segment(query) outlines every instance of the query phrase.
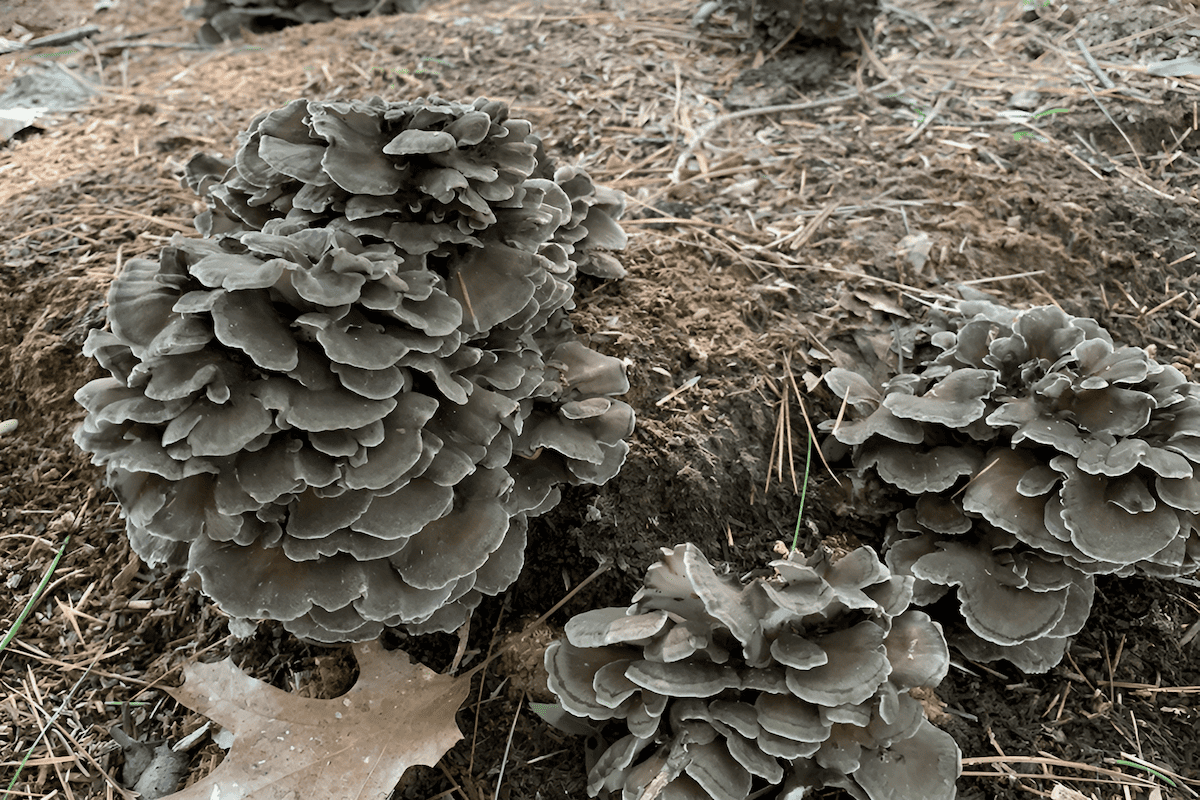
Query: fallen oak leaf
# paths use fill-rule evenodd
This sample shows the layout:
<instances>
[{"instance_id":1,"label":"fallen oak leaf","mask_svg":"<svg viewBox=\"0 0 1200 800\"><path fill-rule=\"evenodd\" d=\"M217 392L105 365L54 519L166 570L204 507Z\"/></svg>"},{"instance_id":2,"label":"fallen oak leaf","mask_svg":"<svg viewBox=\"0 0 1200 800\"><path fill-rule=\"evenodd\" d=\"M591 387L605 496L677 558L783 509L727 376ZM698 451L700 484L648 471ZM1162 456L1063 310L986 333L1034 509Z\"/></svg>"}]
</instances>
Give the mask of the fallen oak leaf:
<instances>
[{"instance_id":1,"label":"fallen oak leaf","mask_svg":"<svg viewBox=\"0 0 1200 800\"><path fill-rule=\"evenodd\" d=\"M432 766L462 737L454 718L470 689L470 676L448 677L411 662L403 651L387 652L375 641L353 645L361 677L345 695L331 699L312 699L292 695L246 675L228 659L214 664L193 663L184 668L185 684L168 692L180 703L207 716L234 733L234 742L226 758L209 776L164 800L282 800L299 797L323 797L356 800L388 797L410 765Z\"/></svg>"}]
</instances>

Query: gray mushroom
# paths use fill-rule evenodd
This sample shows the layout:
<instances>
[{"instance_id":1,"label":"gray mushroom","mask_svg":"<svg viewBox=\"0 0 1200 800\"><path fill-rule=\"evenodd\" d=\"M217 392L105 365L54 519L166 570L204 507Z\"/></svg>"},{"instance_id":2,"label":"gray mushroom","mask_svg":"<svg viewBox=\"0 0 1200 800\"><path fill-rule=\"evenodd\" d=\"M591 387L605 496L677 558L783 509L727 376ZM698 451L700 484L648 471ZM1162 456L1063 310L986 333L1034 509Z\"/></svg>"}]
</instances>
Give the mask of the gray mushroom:
<instances>
[{"instance_id":1,"label":"gray mushroom","mask_svg":"<svg viewBox=\"0 0 1200 800\"><path fill-rule=\"evenodd\" d=\"M185 9L185 15L190 18L204 18L206 22L198 36L202 41L212 44L241 37L244 28L254 33L268 33L282 26L361 17L369 13L388 14L418 11L424 0L203 0L202 4Z\"/></svg>"},{"instance_id":2,"label":"gray mushroom","mask_svg":"<svg viewBox=\"0 0 1200 800\"><path fill-rule=\"evenodd\" d=\"M911 509L898 516L887 562L897 571L917 577L917 601L928 604L954 586L967 626L951 631L951 641L976 659L1009 658L1022 667L1043 671L1055 665L1086 619L1097 574L1177 576L1197 571L1200 540L1190 518L1200 506L1200 449L1193 445L1200 425L1200 387L1135 347L1119 346L1093 320L1073 317L1052 306L1016 311L985 302L964 301L951 316L934 318L930 343L941 353L888 382L886 396L859 376L835 368L827 377L828 386L850 406L849 420L833 431L834 438L850 447L858 470L874 469L881 479L910 497ZM896 436L897 424L874 421L884 407L896 418L919 426L919 435ZM1032 576L1056 575L1053 586Z\"/></svg>"},{"instance_id":3,"label":"gray mushroom","mask_svg":"<svg viewBox=\"0 0 1200 800\"><path fill-rule=\"evenodd\" d=\"M945 676L950 659L940 626L922 612L907 610L914 578L894 576L870 548L861 548L836 560L796 555L772 562L775 574L743 584L717 572L693 544L664 550L629 609L607 608L585 612L567 623L567 640L552 643L545 654L550 686L565 711L581 719L622 721L630 733L608 747L589 772L589 792L595 797L602 789L636 798L655 779L663 788L663 797L743 799L764 783L803 791L824 785L844 786L868 800L953 798L959 756L951 738L928 725L909 689L934 686ZM715 636L737 646L718 652L701 647ZM682 630L689 646L680 649L662 644Z\"/></svg>"},{"instance_id":4,"label":"gray mushroom","mask_svg":"<svg viewBox=\"0 0 1200 800\"><path fill-rule=\"evenodd\" d=\"M174 238L154 259L132 259L108 294L111 332L93 331L84 348L113 374L81 388L76 398L89 412L75 439L101 465L121 503L133 547L148 563L197 573L204 591L234 617L272 617L303 637L331 642L374 638L387 625L422 631L457 629L483 597L507 589L522 566L527 517L548 511L558 500L557 484L604 483L621 468L634 422L632 408L612 396L630 388L622 364L575 341L569 316L577 253L623 242L613 231L620 199L596 189L579 169L563 176L571 191L535 174L553 172L527 122L509 119L503 103L389 103L376 99L338 103L298 101L256 118L232 163L194 159L191 176L211 206L197 221L209 239ZM589 208L572 218L572 197Z\"/></svg>"},{"instance_id":5,"label":"gray mushroom","mask_svg":"<svg viewBox=\"0 0 1200 800\"><path fill-rule=\"evenodd\" d=\"M812 0L799 4L785 0L721 0L702 6L696 21L703 21L716 12L736 14L740 24L749 29L754 43L772 45L785 43L797 35L803 40L827 40L851 46L858 46L859 42L855 33L857 27L869 36L873 22L881 7L878 0Z\"/></svg>"}]
</instances>

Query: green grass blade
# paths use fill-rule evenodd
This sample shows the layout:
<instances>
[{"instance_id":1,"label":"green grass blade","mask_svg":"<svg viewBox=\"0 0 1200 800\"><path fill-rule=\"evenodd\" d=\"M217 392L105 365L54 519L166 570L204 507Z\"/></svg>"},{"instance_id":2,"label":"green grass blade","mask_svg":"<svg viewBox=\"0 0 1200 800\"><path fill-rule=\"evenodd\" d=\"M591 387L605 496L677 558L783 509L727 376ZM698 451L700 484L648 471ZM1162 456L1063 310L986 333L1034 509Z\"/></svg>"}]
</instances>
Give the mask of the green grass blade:
<instances>
[{"instance_id":1,"label":"green grass blade","mask_svg":"<svg viewBox=\"0 0 1200 800\"><path fill-rule=\"evenodd\" d=\"M1166 776L1149 766L1125 760L1115 759L1113 763L1141 769L1151 774L1168 784L1174 788L1178 788L1175 782Z\"/></svg>"},{"instance_id":2,"label":"green grass blade","mask_svg":"<svg viewBox=\"0 0 1200 800\"><path fill-rule=\"evenodd\" d=\"M20 627L31 612L36 606L49 583L69 543L71 536L68 534L41 582L5 636L0 642L0 653L2 653L15 637Z\"/></svg>"},{"instance_id":3,"label":"green grass blade","mask_svg":"<svg viewBox=\"0 0 1200 800\"><path fill-rule=\"evenodd\" d=\"M810 434L807 438L806 457L803 486L802 486L800 503L792 547L792 552L797 549L801 520L805 503L809 473L811 463L812 443L812 438Z\"/></svg>"}]
</instances>

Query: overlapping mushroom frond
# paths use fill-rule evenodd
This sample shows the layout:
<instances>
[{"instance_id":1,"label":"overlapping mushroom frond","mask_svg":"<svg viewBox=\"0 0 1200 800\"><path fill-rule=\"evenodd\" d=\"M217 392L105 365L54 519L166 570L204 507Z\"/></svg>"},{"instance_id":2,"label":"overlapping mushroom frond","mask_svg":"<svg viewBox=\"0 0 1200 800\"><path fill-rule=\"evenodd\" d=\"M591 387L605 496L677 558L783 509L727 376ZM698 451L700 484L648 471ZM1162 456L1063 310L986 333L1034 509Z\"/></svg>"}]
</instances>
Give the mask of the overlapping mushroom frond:
<instances>
[{"instance_id":1,"label":"overlapping mushroom frond","mask_svg":"<svg viewBox=\"0 0 1200 800\"><path fill-rule=\"evenodd\" d=\"M1018 312L985 301L968 301L950 318L935 319L932 343L940 353L911 372L894 377L879 391L856 373L836 368L826 375L827 384L852 410L833 436L853 448L853 461L916 499L896 522L901 537L885 555L891 568L917 576L916 602L928 604L955 586L967 628L952 633L950 641L978 660L1008 659L1026 671L1043 672L1061 661L1069 637L1081 629L1090 611L1096 574L1178 576L1196 571L1200 559L1200 387L1136 347L1115 345L1111 336L1092 319L1074 317L1051 305Z\"/></svg>"},{"instance_id":2,"label":"overlapping mushroom frond","mask_svg":"<svg viewBox=\"0 0 1200 800\"><path fill-rule=\"evenodd\" d=\"M603 278L621 278L625 273L618 261L605 251L625 248L626 236L616 221L625 209L621 193L594 184L584 170L569 166L555 167L527 120L509 118L505 103L480 99L469 105L433 98L391 103L373 96L364 101L319 102L297 99L283 108L258 115L239 137L241 145L233 163L203 154L189 161L186 181L210 206L195 222L205 236L238 230L261 230L267 220L281 218L314 226L325 225L376 241L389 242L404 253L441 258L451 249L485 248L480 237L548 258L560 283L569 283L577 270Z\"/></svg>"},{"instance_id":3,"label":"overlapping mushroom frond","mask_svg":"<svg viewBox=\"0 0 1200 800\"><path fill-rule=\"evenodd\" d=\"M908 609L914 578L892 575L870 548L861 548L832 563L822 556L773 560L774 575L745 584L719 574L692 543L663 550L663 560L652 566L631 607L598 609L575 616L566 626L566 640L552 643L545 656L550 686L565 711L581 719L621 721L630 731L607 749L589 772L589 793L618 792L621 798L638 798L651 783L674 800L742 800L766 785L781 786L780 796L807 796L807 787L839 786L860 800L945 800L953 797L961 760L953 738L931 725L909 689L936 686L946 674L950 657L939 625L922 612Z\"/></svg>"},{"instance_id":4,"label":"overlapping mushroom frond","mask_svg":"<svg viewBox=\"0 0 1200 800\"><path fill-rule=\"evenodd\" d=\"M215 214L225 232L204 240L176 236L157 258L127 262L108 294L110 331L92 331L85 347L113 376L86 384L75 396L89 412L75 439L106 472L122 506L133 548L148 562L198 572L205 592L234 617L279 619L297 635L328 642L371 639L392 624L418 631L456 629L483 597L507 589L523 564L526 520L558 502L557 483L603 483L617 473L626 455L633 409L612 397L629 389L621 362L578 343L569 320L577 243L588 241L597 203L582 172L559 170L562 182L530 176L542 163L525 121L507 121L501 104L388 104L297 102L257 119L224 183L204 179L207 195L228 200ZM437 174L426 158L380 155L446 136L455 144L435 150L456 163ZM263 184L245 192L247 173ZM231 204L246 216L221 215ZM473 176L457 185L448 173ZM598 230L617 227L607 215ZM573 210L573 196L591 210Z\"/></svg>"}]
</instances>

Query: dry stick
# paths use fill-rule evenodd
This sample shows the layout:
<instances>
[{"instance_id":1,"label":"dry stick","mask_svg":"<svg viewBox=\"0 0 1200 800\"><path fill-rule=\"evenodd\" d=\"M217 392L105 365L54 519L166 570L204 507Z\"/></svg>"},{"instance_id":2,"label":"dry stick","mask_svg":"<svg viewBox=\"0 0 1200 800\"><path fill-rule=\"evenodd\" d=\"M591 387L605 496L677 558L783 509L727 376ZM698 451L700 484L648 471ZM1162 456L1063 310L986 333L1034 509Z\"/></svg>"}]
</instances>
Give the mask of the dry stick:
<instances>
[{"instance_id":1,"label":"dry stick","mask_svg":"<svg viewBox=\"0 0 1200 800\"><path fill-rule=\"evenodd\" d=\"M661 398L655 403L656 407L660 407L684 392L698 384L701 376L697 375L689 379L673 391Z\"/></svg>"},{"instance_id":2,"label":"dry stick","mask_svg":"<svg viewBox=\"0 0 1200 800\"><path fill-rule=\"evenodd\" d=\"M967 286L1019 278L1032 277L1039 275L1045 274L1045 270L1035 270L1026 272L974 279L965 281L960 281L959 284Z\"/></svg>"},{"instance_id":3,"label":"dry stick","mask_svg":"<svg viewBox=\"0 0 1200 800\"><path fill-rule=\"evenodd\" d=\"M998 457L993 460L977 473L962 487L951 496L952 498L956 497L967 489L975 480L979 478L998 463L1000 459Z\"/></svg>"},{"instance_id":4,"label":"dry stick","mask_svg":"<svg viewBox=\"0 0 1200 800\"><path fill-rule=\"evenodd\" d=\"M789 467L792 479L794 493L799 493L799 488L796 478L795 465L795 460L792 442L793 437L790 418L790 406L788 402L788 386L784 382L781 397L781 412L784 420L785 434L785 441L787 446ZM785 352L785 374L791 374L790 357ZM780 479L782 483L783 476L781 471Z\"/></svg>"},{"instance_id":5,"label":"dry stick","mask_svg":"<svg viewBox=\"0 0 1200 800\"><path fill-rule=\"evenodd\" d=\"M752 109L747 109L718 117L705 124L693 138L678 158L669 180L672 185L679 183L682 170L688 160L693 154L697 146L711 133L722 125L733 120L766 114L801 111L847 101L861 95L856 89L844 94L800 104L785 104ZM868 91L872 94L896 82L897 78L892 78L875 85Z\"/></svg>"},{"instance_id":6,"label":"dry stick","mask_svg":"<svg viewBox=\"0 0 1200 800\"><path fill-rule=\"evenodd\" d=\"M459 641L449 672L454 673L458 668L465 654L468 642L470 631L471 616L469 614L466 620L460 628L458 632Z\"/></svg>"},{"instance_id":7,"label":"dry stick","mask_svg":"<svg viewBox=\"0 0 1200 800\"><path fill-rule=\"evenodd\" d=\"M810 437L814 442L816 439L815 432L808 414L806 408L803 398L797 390L797 394L802 413ZM841 486L840 480L833 472L825 457L819 446L816 448L819 457L827 471L839 487Z\"/></svg>"},{"instance_id":8,"label":"dry stick","mask_svg":"<svg viewBox=\"0 0 1200 800\"><path fill-rule=\"evenodd\" d=\"M48 35L31 40L24 45L25 48L52 47L70 43L93 35L100 32L100 26L90 25Z\"/></svg>"},{"instance_id":9,"label":"dry stick","mask_svg":"<svg viewBox=\"0 0 1200 800\"><path fill-rule=\"evenodd\" d=\"M938 98L930 112L921 122L917 128L903 140L903 145L909 145L921 135L943 109L948 101L948 95L943 95Z\"/></svg>"},{"instance_id":10,"label":"dry stick","mask_svg":"<svg viewBox=\"0 0 1200 800\"><path fill-rule=\"evenodd\" d=\"M772 384L767 385L776 393L780 400L780 407L777 413L777 423L773 437L771 454L768 460L767 482L764 488L764 499L769 489L772 469L776 470L781 484L784 479L783 460L784 456L783 451L785 442L790 435L785 417L786 391L786 384L781 381L783 389L778 389Z\"/></svg>"},{"instance_id":11,"label":"dry stick","mask_svg":"<svg viewBox=\"0 0 1200 800\"><path fill-rule=\"evenodd\" d=\"M470 314L471 314L472 321L476 328L479 328L478 319L473 309L461 269L457 273L458 281L463 294L464 301Z\"/></svg>"},{"instance_id":12,"label":"dry stick","mask_svg":"<svg viewBox=\"0 0 1200 800\"><path fill-rule=\"evenodd\" d=\"M958 302L960 298L955 298L905 284L865 274L829 267L793 263L784 265L774 264L770 265L778 268L783 267L829 273L839 275L857 280L874 283L919 295L923 295L948 302Z\"/></svg>"},{"instance_id":13,"label":"dry stick","mask_svg":"<svg viewBox=\"0 0 1200 800\"><path fill-rule=\"evenodd\" d=\"M475 715L473 727L471 749L467 769L468 777L473 773L474 758L483 699L484 680L481 679L475 707ZM502 605L489 644L487 656L490 657L494 649L495 644L504 615L506 606Z\"/></svg>"},{"instance_id":14,"label":"dry stick","mask_svg":"<svg viewBox=\"0 0 1200 800\"><path fill-rule=\"evenodd\" d=\"M1116 85L1103 71L1089 52L1081 37L1076 37L1074 40L1084 59L1088 67L1099 80L1106 89L1115 89Z\"/></svg>"},{"instance_id":15,"label":"dry stick","mask_svg":"<svg viewBox=\"0 0 1200 800\"><path fill-rule=\"evenodd\" d=\"M800 21L789 34L784 38L766 55L764 60L769 60L775 57L796 35L805 24L805 20L802 16Z\"/></svg>"},{"instance_id":16,"label":"dry stick","mask_svg":"<svg viewBox=\"0 0 1200 800\"><path fill-rule=\"evenodd\" d=\"M772 473L772 469L774 465L777 451L782 440L782 427L783 421L781 415L777 417L777 424L775 432L772 438L772 444L770 454L768 460L768 467L766 481L764 488L764 498L769 490ZM782 471L779 478L782 482Z\"/></svg>"},{"instance_id":17,"label":"dry stick","mask_svg":"<svg viewBox=\"0 0 1200 800\"><path fill-rule=\"evenodd\" d=\"M1190 292L1180 292L1180 293L1169 299L1163 302L1146 312L1144 316L1149 317L1166 307L1187 296Z\"/></svg>"},{"instance_id":18,"label":"dry stick","mask_svg":"<svg viewBox=\"0 0 1200 800\"><path fill-rule=\"evenodd\" d=\"M568 602L579 592L590 583L612 567L612 562L600 566L539 618L534 621L529 627L534 627L544 622L552 614ZM469 677L480 671L490 663L513 647L515 643L506 646L486 658L484 662L469 670L458 677Z\"/></svg>"},{"instance_id":19,"label":"dry stick","mask_svg":"<svg viewBox=\"0 0 1200 800\"><path fill-rule=\"evenodd\" d=\"M497 778L496 789L494 795L494 800L499 800L500 792L503 780L506 765L520 712L526 701L526 693L522 691L522 696L517 708L506 744L501 764Z\"/></svg>"},{"instance_id":20,"label":"dry stick","mask_svg":"<svg viewBox=\"0 0 1200 800\"><path fill-rule=\"evenodd\" d=\"M1196 792L1185 784L1189 783L1200 785L1200 781L1183 777L1167 768L1150 762L1140 757L1125 753L1121 753L1122 757L1134 762L1137 762L1145 768L1150 769L1165 777L1179 781L1178 788L1183 788L1193 797L1198 796ZM1112 763L1118 760L1109 758L1105 760Z\"/></svg>"},{"instance_id":21,"label":"dry stick","mask_svg":"<svg viewBox=\"0 0 1200 800\"><path fill-rule=\"evenodd\" d=\"M882 77L889 79L893 77L891 73L870 47L870 43L866 40L861 29L856 27L855 32L863 49L863 53ZM860 59L860 68L856 76L861 92L861 79L862 63Z\"/></svg>"},{"instance_id":22,"label":"dry stick","mask_svg":"<svg viewBox=\"0 0 1200 800\"><path fill-rule=\"evenodd\" d=\"M1052 758L1024 756L986 756L982 757L963 758L961 762L964 767L976 765L993 764L1004 766L1011 763L1023 763L1050 766L1055 766L1099 773L1118 778L1133 779L1128 785L1146 788L1152 788L1155 784L1130 774L1094 765ZM1000 773L980 773L985 776L1008 777ZM1018 777L1027 778L1040 778L1041 776L1024 773ZM1114 781L1120 786L1125 781ZM1066 778L1070 780L1086 780L1082 779Z\"/></svg>"},{"instance_id":23,"label":"dry stick","mask_svg":"<svg viewBox=\"0 0 1200 800\"><path fill-rule=\"evenodd\" d=\"M462 787L449 771L445 764L445 759L438 759L438 765L446 777L451 783L453 788L448 792L458 791L465 800L472 800L471 796ZM444 792L436 797L442 797L448 793Z\"/></svg>"},{"instance_id":24,"label":"dry stick","mask_svg":"<svg viewBox=\"0 0 1200 800\"><path fill-rule=\"evenodd\" d=\"M848 393L847 396L843 397L842 402L832 428L831 435L835 435L840 427L848 404Z\"/></svg>"},{"instance_id":25,"label":"dry stick","mask_svg":"<svg viewBox=\"0 0 1200 800\"><path fill-rule=\"evenodd\" d=\"M1146 171L1133 144L1122 128L1118 125L1114 119L1100 102L1091 87L1086 81L1082 83L1092 99L1100 109L1104 115L1122 136L1127 143L1137 162L1139 168L1144 176ZM1081 40L1076 39L1076 42L1082 44Z\"/></svg>"},{"instance_id":26,"label":"dry stick","mask_svg":"<svg viewBox=\"0 0 1200 800\"><path fill-rule=\"evenodd\" d=\"M1054 796L1018 783L1022 779L1066 781L1081 783L1094 783L1115 786L1130 786L1138 788L1153 788L1160 784L1138 783L1127 783L1107 778L1091 778L1049 774L1016 773L979 771L962 771L958 776L963 777L996 778L1003 777L1009 780L1016 780L1021 788L1038 796L1050 798ZM1105 771L1088 765L1087 770ZM1138 777L1125 773L1118 773L1127 777Z\"/></svg>"}]
</instances>

